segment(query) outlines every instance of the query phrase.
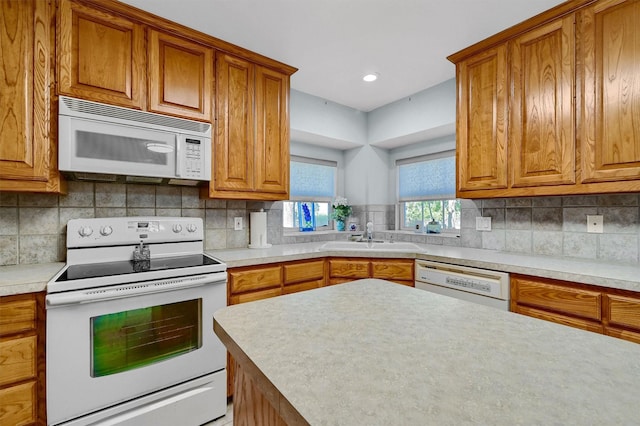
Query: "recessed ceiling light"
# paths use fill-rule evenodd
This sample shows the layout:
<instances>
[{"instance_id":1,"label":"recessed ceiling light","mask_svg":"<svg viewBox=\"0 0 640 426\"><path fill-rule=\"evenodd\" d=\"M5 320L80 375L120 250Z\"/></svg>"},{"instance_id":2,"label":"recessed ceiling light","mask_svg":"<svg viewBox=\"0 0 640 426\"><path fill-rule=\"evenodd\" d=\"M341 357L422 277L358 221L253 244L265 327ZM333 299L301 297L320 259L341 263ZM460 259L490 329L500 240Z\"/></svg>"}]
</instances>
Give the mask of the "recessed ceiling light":
<instances>
[{"instance_id":1,"label":"recessed ceiling light","mask_svg":"<svg viewBox=\"0 0 640 426\"><path fill-rule=\"evenodd\" d=\"M372 73L364 76L363 79L366 82L372 82L378 79L378 74L376 73Z\"/></svg>"}]
</instances>

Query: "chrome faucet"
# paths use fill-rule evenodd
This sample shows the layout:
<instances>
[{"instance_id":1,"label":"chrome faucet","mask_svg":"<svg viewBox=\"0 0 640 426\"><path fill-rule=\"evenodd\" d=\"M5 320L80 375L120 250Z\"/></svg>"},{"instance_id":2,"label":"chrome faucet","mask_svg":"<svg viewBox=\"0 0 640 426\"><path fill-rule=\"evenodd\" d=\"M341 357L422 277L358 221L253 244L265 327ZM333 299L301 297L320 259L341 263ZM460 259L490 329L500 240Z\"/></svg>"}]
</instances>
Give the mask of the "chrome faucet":
<instances>
[{"instance_id":1,"label":"chrome faucet","mask_svg":"<svg viewBox=\"0 0 640 426\"><path fill-rule=\"evenodd\" d=\"M372 242L373 236L373 224L372 222L368 222L366 225L366 232L367 240L368 242Z\"/></svg>"}]
</instances>

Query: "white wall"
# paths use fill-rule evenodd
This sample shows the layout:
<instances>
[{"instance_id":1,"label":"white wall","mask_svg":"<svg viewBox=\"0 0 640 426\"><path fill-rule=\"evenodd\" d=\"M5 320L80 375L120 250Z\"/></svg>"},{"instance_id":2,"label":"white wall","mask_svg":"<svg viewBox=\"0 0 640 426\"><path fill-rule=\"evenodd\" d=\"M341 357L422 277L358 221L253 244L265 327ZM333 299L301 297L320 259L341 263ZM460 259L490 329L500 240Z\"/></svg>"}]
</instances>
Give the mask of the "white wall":
<instances>
[{"instance_id":1,"label":"white wall","mask_svg":"<svg viewBox=\"0 0 640 426\"><path fill-rule=\"evenodd\" d=\"M396 199L396 178L395 161L399 158L407 158L455 148L455 80L453 79L408 97L366 113L310 95L291 90L291 154L296 155L338 161L339 185L337 194L348 198L350 203L355 205L394 204Z\"/></svg>"}]
</instances>

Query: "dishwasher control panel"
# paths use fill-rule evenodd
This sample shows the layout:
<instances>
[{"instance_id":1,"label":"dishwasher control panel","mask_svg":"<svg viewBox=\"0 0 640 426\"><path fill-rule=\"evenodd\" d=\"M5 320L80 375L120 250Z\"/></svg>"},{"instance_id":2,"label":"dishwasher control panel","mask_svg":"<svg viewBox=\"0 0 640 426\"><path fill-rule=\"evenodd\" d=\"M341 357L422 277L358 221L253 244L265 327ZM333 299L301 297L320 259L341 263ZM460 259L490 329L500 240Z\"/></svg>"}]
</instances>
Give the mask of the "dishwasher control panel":
<instances>
[{"instance_id":1,"label":"dishwasher control panel","mask_svg":"<svg viewBox=\"0 0 640 426\"><path fill-rule=\"evenodd\" d=\"M428 261L416 261L416 266L415 270L416 278L416 287L418 287L418 283L425 283L481 295L498 299L507 300L509 297L509 275L506 273L434 262Z\"/></svg>"}]
</instances>

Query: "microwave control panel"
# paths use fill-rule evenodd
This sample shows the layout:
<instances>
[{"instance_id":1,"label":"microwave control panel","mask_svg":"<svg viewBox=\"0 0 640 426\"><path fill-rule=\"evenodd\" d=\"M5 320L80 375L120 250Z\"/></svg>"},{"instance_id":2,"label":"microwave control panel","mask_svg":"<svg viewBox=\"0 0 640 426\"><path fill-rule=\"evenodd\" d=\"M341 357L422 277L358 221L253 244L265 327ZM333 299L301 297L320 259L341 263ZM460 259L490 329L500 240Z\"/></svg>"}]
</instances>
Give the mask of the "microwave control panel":
<instances>
[{"instance_id":1,"label":"microwave control panel","mask_svg":"<svg viewBox=\"0 0 640 426\"><path fill-rule=\"evenodd\" d=\"M183 177L201 179L204 175L205 159L204 144L202 140L188 137L185 140L183 157L184 161L184 168Z\"/></svg>"}]
</instances>

